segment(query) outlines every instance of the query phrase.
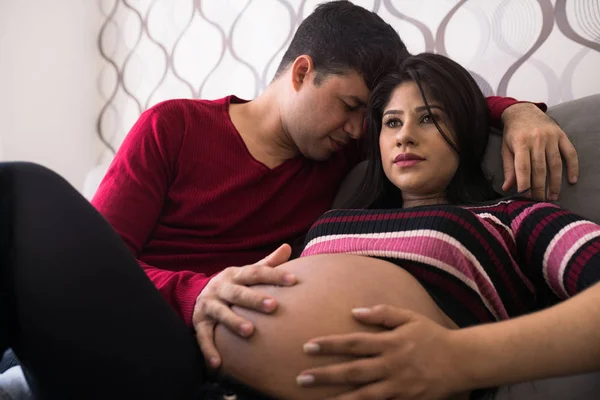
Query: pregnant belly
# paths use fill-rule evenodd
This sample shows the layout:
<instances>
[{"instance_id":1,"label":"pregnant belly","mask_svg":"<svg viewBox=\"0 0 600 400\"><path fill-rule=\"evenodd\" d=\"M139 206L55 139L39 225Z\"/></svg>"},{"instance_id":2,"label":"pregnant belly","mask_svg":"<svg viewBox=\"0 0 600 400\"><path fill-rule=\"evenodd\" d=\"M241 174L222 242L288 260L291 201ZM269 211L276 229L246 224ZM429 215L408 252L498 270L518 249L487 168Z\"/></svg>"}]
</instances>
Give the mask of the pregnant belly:
<instances>
[{"instance_id":1,"label":"pregnant belly","mask_svg":"<svg viewBox=\"0 0 600 400\"><path fill-rule=\"evenodd\" d=\"M415 278L403 269L389 262L371 258L349 255L318 255L293 260L278 267L294 273L298 279L297 285L290 287L280 287L268 285L258 285L254 288L275 298L279 305L274 314L268 315L234 307L238 314L254 323L256 328L254 335L248 339L241 338L219 325L216 330L216 345L223 358L222 372L268 395L282 399L321 399L350 389L349 387L300 389L296 384L295 378L300 371L307 368L348 360L348 358L327 356L309 357L302 352L302 345L311 338L324 335L366 331L378 331L382 328L364 326L356 322L351 315L351 308L388 304L418 312L443 325L452 328L458 328L439 308Z\"/></svg>"}]
</instances>

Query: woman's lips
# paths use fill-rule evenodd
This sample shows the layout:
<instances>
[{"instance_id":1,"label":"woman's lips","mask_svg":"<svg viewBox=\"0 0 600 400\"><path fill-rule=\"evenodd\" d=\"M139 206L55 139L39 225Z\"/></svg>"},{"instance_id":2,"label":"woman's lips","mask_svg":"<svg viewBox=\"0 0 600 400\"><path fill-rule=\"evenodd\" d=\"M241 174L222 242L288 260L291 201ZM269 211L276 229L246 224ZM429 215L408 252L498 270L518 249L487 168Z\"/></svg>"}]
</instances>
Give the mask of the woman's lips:
<instances>
[{"instance_id":1,"label":"woman's lips","mask_svg":"<svg viewBox=\"0 0 600 400\"><path fill-rule=\"evenodd\" d=\"M399 153L394 159L394 164L400 167L410 167L415 165L419 163L424 160L424 158L416 154L410 153Z\"/></svg>"},{"instance_id":2,"label":"woman's lips","mask_svg":"<svg viewBox=\"0 0 600 400\"><path fill-rule=\"evenodd\" d=\"M413 160L409 160L399 161L395 162L395 165L401 167L410 167L415 165L423 161L422 159L411 159Z\"/></svg>"}]
</instances>

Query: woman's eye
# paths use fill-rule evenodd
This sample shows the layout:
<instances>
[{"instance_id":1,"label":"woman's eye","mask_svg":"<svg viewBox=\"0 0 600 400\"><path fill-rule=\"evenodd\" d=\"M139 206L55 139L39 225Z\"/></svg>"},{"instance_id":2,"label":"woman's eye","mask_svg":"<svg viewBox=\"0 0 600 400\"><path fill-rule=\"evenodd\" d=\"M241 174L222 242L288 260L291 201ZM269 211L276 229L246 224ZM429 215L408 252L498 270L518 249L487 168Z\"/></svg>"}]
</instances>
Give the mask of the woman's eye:
<instances>
[{"instance_id":1,"label":"woman's eye","mask_svg":"<svg viewBox=\"0 0 600 400\"><path fill-rule=\"evenodd\" d=\"M427 114L428 115L424 115L421 120L422 123L432 123L433 121L433 119L431 115Z\"/></svg>"},{"instance_id":2,"label":"woman's eye","mask_svg":"<svg viewBox=\"0 0 600 400\"><path fill-rule=\"evenodd\" d=\"M390 128L399 128L401 125L401 121L400 121L396 119L390 119L384 122L385 126L389 127Z\"/></svg>"}]
</instances>

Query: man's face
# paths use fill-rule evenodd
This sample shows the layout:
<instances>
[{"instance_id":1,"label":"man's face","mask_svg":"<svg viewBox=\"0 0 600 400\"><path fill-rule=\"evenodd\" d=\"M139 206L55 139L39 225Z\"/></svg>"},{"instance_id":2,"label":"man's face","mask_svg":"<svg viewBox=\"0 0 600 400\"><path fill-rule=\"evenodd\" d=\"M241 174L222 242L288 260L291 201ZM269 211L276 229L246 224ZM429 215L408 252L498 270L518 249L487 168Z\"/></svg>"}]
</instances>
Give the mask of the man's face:
<instances>
[{"instance_id":1,"label":"man's face","mask_svg":"<svg viewBox=\"0 0 600 400\"><path fill-rule=\"evenodd\" d=\"M328 159L333 153L342 149L350 140L359 138L362 134L365 114L369 91L361 75L354 71L350 70L343 74L330 74L322 77L318 85L314 84L314 73L307 74L295 93L295 97L284 114L284 123L286 131L302 155L308 158L320 161Z\"/></svg>"}]
</instances>

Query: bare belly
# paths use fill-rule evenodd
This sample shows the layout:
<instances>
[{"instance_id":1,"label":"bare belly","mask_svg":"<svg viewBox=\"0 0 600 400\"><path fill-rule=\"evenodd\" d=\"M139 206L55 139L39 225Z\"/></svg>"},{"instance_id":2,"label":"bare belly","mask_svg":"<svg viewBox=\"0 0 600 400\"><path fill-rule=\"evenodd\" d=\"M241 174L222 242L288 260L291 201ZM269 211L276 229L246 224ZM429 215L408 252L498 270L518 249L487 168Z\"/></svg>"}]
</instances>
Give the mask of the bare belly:
<instances>
[{"instance_id":1,"label":"bare belly","mask_svg":"<svg viewBox=\"0 0 600 400\"><path fill-rule=\"evenodd\" d=\"M351 316L351 308L388 304L418 312L447 327L457 328L456 324L442 312L420 284L408 272L389 262L371 258L349 255L319 255L293 260L278 267L294 273L298 279L297 285L290 287L259 285L254 288L274 297L279 303L278 309L271 316L235 307L235 312L254 323L256 328L254 335L248 339L242 339L221 326L216 328L216 345L223 358L222 372L262 392L281 399L320 399L351 389L347 387L325 388L298 388L295 379L299 372L307 368L347 360L347 358L326 356L310 357L303 353L302 346L308 340L318 336L363 331L377 331L382 329L360 325Z\"/></svg>"}]
</instances>

